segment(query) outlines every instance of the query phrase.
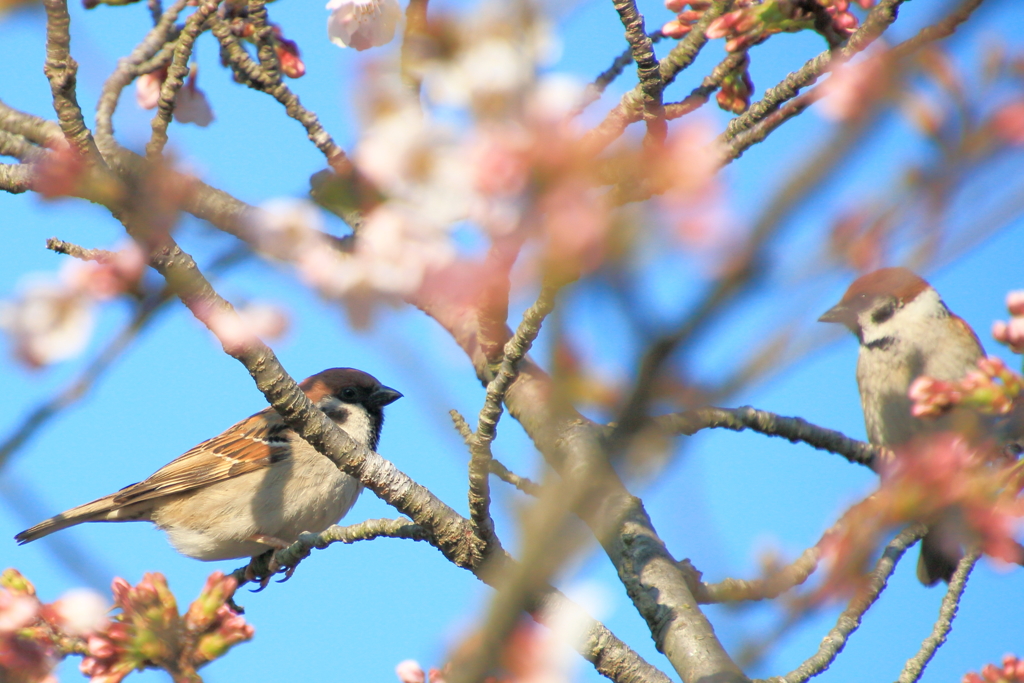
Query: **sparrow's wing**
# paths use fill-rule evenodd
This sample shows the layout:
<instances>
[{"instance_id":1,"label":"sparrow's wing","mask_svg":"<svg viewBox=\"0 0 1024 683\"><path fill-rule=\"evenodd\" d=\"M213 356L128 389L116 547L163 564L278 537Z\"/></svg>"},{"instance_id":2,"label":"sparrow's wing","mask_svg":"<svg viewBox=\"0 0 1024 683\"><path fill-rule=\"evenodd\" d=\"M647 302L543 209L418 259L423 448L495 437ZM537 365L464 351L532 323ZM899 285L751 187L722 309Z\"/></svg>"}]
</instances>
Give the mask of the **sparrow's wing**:
<instances>
[{"instance_id":1,"label":"sparrow's wing","mask_svg":"<svg viewBox=\"0 0 1024 683\"><path fill-rule=\"evenodd\" d=\"M951 318L953 323L972 338L976 344L979 355L984 355L984 351L983 346L978 336L968 323L960 317L954 314L951 314Z\"/></svg>"},{"instance_id":2,"label":"sparrow's wing","mask_svg":"<svg viewBox=\"0 0 1024 683\"><path fill-rule=\"evenodd\" d=\"M290 441L295 435L271 407L234 425L219 435L199 444L162 468L145 480L127 487L116 494L112 501L115 506L122 506L194 489L267 467L288 457L291 450Z\"/></svg>"}]
</instances>

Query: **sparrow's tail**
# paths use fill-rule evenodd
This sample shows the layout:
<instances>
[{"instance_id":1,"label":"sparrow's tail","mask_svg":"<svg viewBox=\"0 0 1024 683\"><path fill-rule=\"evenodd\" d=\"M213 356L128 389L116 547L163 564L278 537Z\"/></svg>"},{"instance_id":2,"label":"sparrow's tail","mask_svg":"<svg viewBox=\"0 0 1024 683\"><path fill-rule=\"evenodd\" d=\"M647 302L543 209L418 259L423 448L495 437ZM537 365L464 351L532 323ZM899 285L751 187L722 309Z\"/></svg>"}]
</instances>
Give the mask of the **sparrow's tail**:
<instances>
[{"instance_id":1,"label":"sparrow's tail","mask_svg":"<svg viewBox=\"0 0 1024 683\"><path fill-rule=\"evenodd\" d=\"M114 503L115 493L71 509L44 521L16 535L15 540L21 545L41 538L59 530L85 522L110 521L130 521L144 519L148 519L148 513L134 510L132 515L128 509Z\"/></svg>"},{"instance_id":2,"label":"sparrow's tail","mask_svg":"<svg viewBox=\"0 0 1024 683\"><path fill-rule=\"evenodd\" d=\"M955 542L951 543L948 539L950 535L941 522L932 526L922 540L917 570L917 577L924 586L933 586L941 580L949 583L963 554Z\"/></svg>"}]
</instances>

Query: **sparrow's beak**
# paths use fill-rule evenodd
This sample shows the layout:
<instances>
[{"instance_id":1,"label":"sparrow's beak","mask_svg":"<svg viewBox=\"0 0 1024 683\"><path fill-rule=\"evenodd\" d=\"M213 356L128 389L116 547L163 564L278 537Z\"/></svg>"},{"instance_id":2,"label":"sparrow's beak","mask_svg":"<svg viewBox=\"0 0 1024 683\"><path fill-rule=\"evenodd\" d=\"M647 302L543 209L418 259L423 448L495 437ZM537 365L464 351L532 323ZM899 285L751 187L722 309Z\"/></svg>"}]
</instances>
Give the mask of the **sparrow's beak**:
<instances>
[{"instance_id":1,"label":"sparrow's beak","mask_svg":"<svg viewBox=\"0 0 1024 683\"><path fill-rule=\"evenodd\" d=\"M839 303L831 308L818 318L818 322L835 323L840 323L851 329L855 328L858 323L858 312L852 308L842 303Z\"/></svg>"},{"instance_id":2,"label":"sparrow's beak","mask_svg":"<svg viewBox=\"0 0 1024 683\"><path fill-rule=\"evenodd\" d=\"M383 407L392 403L402 397L403 394L389 387L381 385L371 393L368 401L374 405Z\"/></svg>"}]
</instances>

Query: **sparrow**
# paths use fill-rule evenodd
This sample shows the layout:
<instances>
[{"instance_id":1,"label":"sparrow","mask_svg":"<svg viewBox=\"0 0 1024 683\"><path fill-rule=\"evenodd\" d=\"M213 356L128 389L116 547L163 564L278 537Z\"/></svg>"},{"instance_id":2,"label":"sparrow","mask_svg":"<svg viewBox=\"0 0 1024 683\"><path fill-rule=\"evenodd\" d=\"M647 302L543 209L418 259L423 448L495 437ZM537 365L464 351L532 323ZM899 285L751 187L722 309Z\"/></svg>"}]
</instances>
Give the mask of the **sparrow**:
<instances>
[{"instance_id":1,"label":"sparrow","mask_svg":"<svg viewBox=\"0 0 1024 683\"><path fill-rule=\"evenodd\" d=\"M906 268L884 268L861 276L852 283L840 301L820 317L818 321L844 324L858 339L860 344L856 374L868 438L872 444L892 448L906 444L918 436L941 431L952 430L979 437L986 427L966 411L954 411L938 419L923 419L912 416L908 388L917 377L926 376L945 381L957 381L976 367L984 352L978 337L965 321L951 312L930 284ZM939 520L923 538L917 569L918 579L926 586L950 580L962 553L957 544L950 542L952 520Z\"/></svg>"},{"instance_id":2,"label":"sparrow","mask_svg":"<svg viewBox=\"0 0 1024 683\"><path fill-rule=\"evenodd\" d=\"M292 430L272 407L268 407L186 452L143 481L52 517L14 536L20 545L83 522L149 521L165 532L174 549L189 557L209 561L258 556L266 551L286 548L304 532L319 532L338 522L352 506L362 489L360 481L346 474ZM373 376L353 368L332 368L311 376L299 384L310 400L358 443L376 451L384 419L383 408L403 396L397 391L381 384Z\"/></svg>"}]
</instances>

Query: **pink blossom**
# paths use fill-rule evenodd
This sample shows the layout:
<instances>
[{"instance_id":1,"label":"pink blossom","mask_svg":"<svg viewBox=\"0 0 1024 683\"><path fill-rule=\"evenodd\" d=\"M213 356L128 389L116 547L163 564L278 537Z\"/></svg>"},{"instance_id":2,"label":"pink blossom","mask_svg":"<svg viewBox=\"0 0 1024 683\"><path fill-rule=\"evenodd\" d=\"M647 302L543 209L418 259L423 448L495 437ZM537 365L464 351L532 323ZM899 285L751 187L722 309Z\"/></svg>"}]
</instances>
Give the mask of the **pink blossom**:
<instances>
[{"instance_id":1,"label":"pink blossom","mask_svg":"<svg viewBox=\"0 0 1024 683\"><path fill-rule=\"evenodd\" d=\"M1008 143L1015 145L1024 145L1024 101L1018 100L1002 106L993 114L991 121L992 129L999 138Z\"/></svg>"},{"instance_id":2,"label":"pink blossom","mask_svg":"<svg viewBox=\"0 0 1024 683\"><path fill-rule=\"evenodd\" d=\"M136 81L136 100L139 107L146 110L153 109L158 105L161 88L163 83L167 76L167 68L164 67L152 72L140 76Z\"/></svg>"},{"instance_id":3,"label":"pink blossom","mask_svg":"<svg viewBox=\"0 0 1024 683\"><path fill-rule=\"evenodd\" d=\"M176 96L173 116L175 120L181 123L193 123L201 127L207 127L215 118L204 93L197 85L197 67L193 64L185 83L179 90ZM139 77L136 82L136 99L139 106L144 109L153 109L158 105L161 89L167 77L167 68L165 67Z\"/></svg>"},{"instance_id":4,"label":"pink blossom","mask_svg":"<svg viewBox=\"0 0 1024 683\"><path fill-rule=\"evenodd\" d=\"M62 630L67 634L73 636L84 636L104 629L108 623L107 613L110 605L96 592L86 589L74 589L67 592L57 601L52 606L59 620Z\"/></svg>"},{"instance_id":5,"label":"pink blossom","mask_svg":"<svg viewBox=\"0 0 1024 683\"><path fill-rule=\"evenodd\" d=\"M4 589L0 589L0 636L9 634L32 623L37 617L40 604L34 596L18 595Z\"/></svg>"},{"instance_id":6,"label":"pink blossom","mask_svg":"<svg viewBox=\"0 0 1024 683\"><path fill-rule=\"evenodd\" d=\"M207 127L214 119L212 109L203 91L197 87L197 67L193 64L187 81L177 93L174 110L174 119L181 123L192 123L201 127Z\"/></svg>"},{"instance_id":7,"label":"pink blossom","mask_svg":"<svg viewBox=\"0 0 1024 683\"><path fill-rule=\"evenodd\" d=\"M276 38L275 50L280 66L281 72L290 78L301 78L305 73L305 66L300 56L300 52L297 43L278 35Z\"/></svg>"},{"instance_id":8,"label":"pink blossom","mask_svg":"<svg viewBox=\"0 0 1024 683\"><path fill-rule=\"evenodd\" d=\"M250 303L231 312L218 309L212 310L205 321L211 330L226 350L230 353L240 352L254 344L260 339L274 339L283 336L289 325L288 315L280 308L266 303Z\"/></svg>"},{"instance_id":9,"label":"pink blossom","mask_svg":"<svg viewBox=\"0 0 1024 683\"><path fill-rule=\"evenodd\" d=\"M992 331L993 336L997 341L1010 347L1014 353L1024 353L1024 289L1008 293L1006 303L1008 310L1012 316L1009 322L997 321L993 324Z\"/></svg>"},{"instance_id":10,"label":"pink blossom","mask_svg":"<svg viewBox=\"0 0 1024 683\"><path fill-rule=\"evenodd\" d=\"M12 301L0 302L0 329L7 333L13 344L15 355L32 367L39 367L77 356L86 346L94 329L95 307L92 298L62 282L50 278L36 276L29 279L22 287L19 297Z\"/></svg>"},{"instance_id":11,"label":"pink blossom","mask_svg":"<svg viewBox=\"0 0 1024 683\"><path fill-rule=\"evenodd\" d=\"M276 198L267 201L259 206L259 210L250 216L250 239L259 250L275 258L288 261L293 260L301 253L311 249L327 248L323 235L324 225L320 208L308 200L287 198Z\"/></svg>"},{"instance_id":12,"label":"pink blossom","mask_svg":"<svg viewBox=\"0 0 1024 683\"><path fill-rule=\"evenodd\" d=\"M883 93L886 85L886 62L883 52L874 51L872 55L860 61L836 65L828 78L820 87L823 96L817 109L823 117L835 121L844 121L861 115Z\"/></svg>"},{"instance_id":13,"label":"pink blossom","mask_svg":"<svg viewBox=\"0 0 1024 683\"><path fill-rule=\"evenodd\" d=\"M414 660L409 659L401 662L396 666L395 671L396 675L401 683L425 683L426 675L419 663Z\"/></svg>"},{"instance_id":14,"label":"pink blossom","mask_svg":"<svg viewBox=\"0 0 1024 683\"><path fill-rule=\"evenodd\" d=\"M401 17L401 10L397 0L330 0L326 6L331 12L328 22L328 34L332 42L340 47L352 47L359 51L386 44L393 39L398 21Z\"/></svg>"},{"instance_id":15,"label":"pink blossom","mask_svg":"<svg viewBox=\"0 0 1024 683\"><path fill-rule=\"evenodd\" d=\"M113 252L113 257L99 261L68 261L61 274L63 278L71 287L100 301L109 299L133 289L141 278L146 264L145 255L134 241L130 241L122 248Z\"/></svg>"}]
</instances>

